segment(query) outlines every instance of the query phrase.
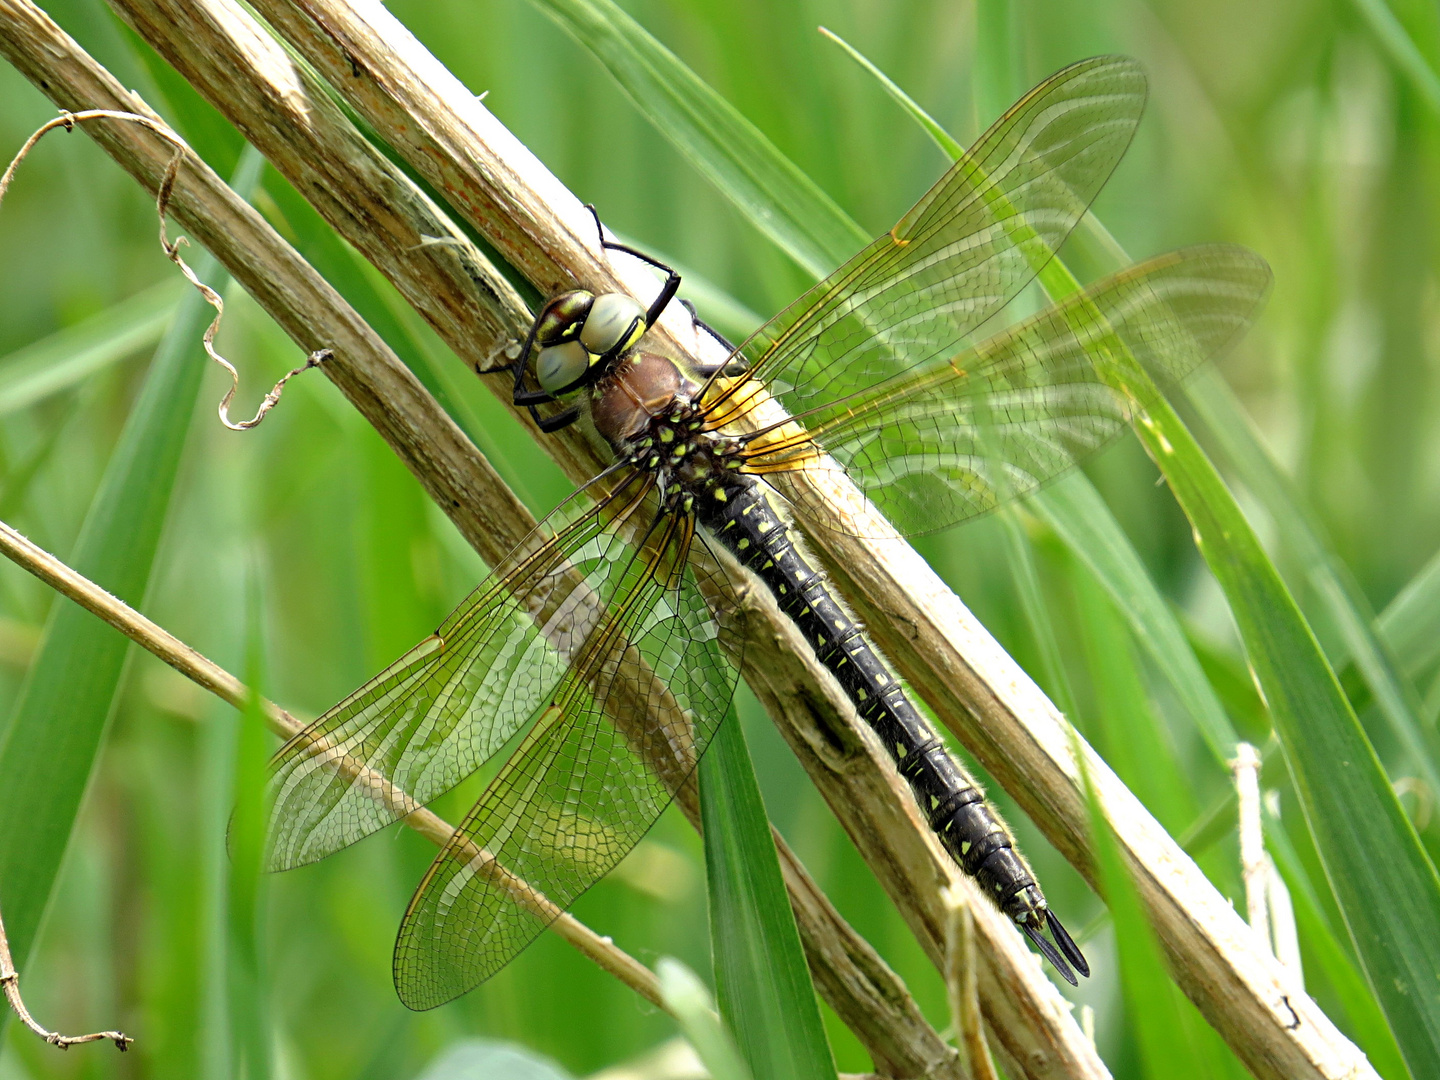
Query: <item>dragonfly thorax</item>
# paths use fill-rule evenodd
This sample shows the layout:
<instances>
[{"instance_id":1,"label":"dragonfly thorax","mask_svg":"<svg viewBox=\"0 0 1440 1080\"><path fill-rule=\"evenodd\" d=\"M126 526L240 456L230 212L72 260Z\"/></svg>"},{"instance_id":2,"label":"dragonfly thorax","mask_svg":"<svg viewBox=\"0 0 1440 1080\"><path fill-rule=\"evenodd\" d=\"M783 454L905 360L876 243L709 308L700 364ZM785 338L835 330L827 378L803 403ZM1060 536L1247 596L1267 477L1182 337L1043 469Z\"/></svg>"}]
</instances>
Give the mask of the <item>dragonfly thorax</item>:
<instances>
[{"instance_id":1,"label":"dragonfly thorax","mask_svg":"<svg viewBox=\"0 0 1440 1080\"><path fill-rule=\"evenodd\" d=\"M611 374L597 383L592 400L592 417L599 433L609 442L616 454L640 470L657 474L662 492L704 495L718 487L730 486L743 458L738 443L706 429L701 411L691 401L695 386L670 359L651 353L636 353L624 359Z\"/></svg>"}]
</instances>

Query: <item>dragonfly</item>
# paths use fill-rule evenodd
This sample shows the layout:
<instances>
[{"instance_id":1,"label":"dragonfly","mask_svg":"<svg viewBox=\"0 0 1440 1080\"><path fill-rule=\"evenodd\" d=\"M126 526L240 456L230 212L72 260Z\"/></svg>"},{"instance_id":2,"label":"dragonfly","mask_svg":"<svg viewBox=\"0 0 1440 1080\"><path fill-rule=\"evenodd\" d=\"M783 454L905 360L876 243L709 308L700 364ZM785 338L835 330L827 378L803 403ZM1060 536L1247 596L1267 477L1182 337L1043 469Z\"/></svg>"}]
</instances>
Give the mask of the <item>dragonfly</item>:
<instances>
[{"instance_id":1,"label":"dragonfly","mask_svg":"<svg viewBox=\"0 0 1440 1080\"><path fill-rule=\"evenodd\" d=\"M997 328L997 315L1027 287L1078 223L1132 141L1148 92L1140 65L1126 57L1097 57L1060 70L1011 107L902 219L709 368L694 369L648 346L646 334L679 291L678 273L601 232L602 247L640 257L667 274L648 306L624 293L561 292L542 306L513 365L513 398L549 433L587 416L615 459L543 521L427 639L295 736L272 759L268 866L283 870L327 856L445 794L514 745L420 883L401 922L392 970L403 1003L429 1009L468 991L502 968L638 843L689 778L730 705L743 655L734 573L764 583L892 757L940 844L1070 984L1091 970L999 816L796 539L795 518L823 530L861 527L793 482L800 472L840 471L903 534L943 529L1035 489L1107 443L1130 422L1132 402L1097 373L1096 354L1125 355L1158 381L1174 382L1236 341L1255 316L1271 281L1266 262L1244 248L1220 244L1179 250L1127 268L1038 313ZM722 551L745 569L726 571Z\"/></svg>"}]
</instances>

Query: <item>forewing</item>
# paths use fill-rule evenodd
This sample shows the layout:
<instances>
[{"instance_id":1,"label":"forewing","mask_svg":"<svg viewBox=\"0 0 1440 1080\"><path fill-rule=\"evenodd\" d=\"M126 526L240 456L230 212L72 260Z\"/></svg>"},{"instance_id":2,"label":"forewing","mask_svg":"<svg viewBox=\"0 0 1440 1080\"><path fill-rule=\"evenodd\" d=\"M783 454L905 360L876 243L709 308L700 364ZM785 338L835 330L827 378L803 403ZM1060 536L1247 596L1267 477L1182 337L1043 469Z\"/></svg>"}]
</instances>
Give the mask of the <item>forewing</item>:
<instances>
[{"instance_id":1,"label":"forewing","mask_svg":"<svg viewBox=\"0 0 1440 1080\"><path fill-rule=\"evenodd\" d=\"M945 527L992 508L1003 499L1031 491L1108 441L1129 421L1128 401L1099 378L1090 357L1119 342L1155 379L1172 383L1226 348L1246 330L1268 290L1271 274L1263 259L1243 248L1220 245L1181 250L1125 269L975 347L807 416L808 433L756 442L751 466L771 477L802 514L818 524L853 531L853 522L837 521L833 506L811 504L815 497L784 481L785 470L827 468L821 448L901 532L911 534Z\"/></svg>"},{"instance_id":2,"label":"forewing","mask_svg":"<svg viewBox=\"0 0 1440 1080\"><path fill-rule=\"evenodd\" d=\"M620 584L628 548L611 530L646 506L650 479L632 473L594 505L572 498L534 531L441 625L436 633L296 735L271 760L272 811L267 864L274 871L315 861L372 833L455 786L502 746L560 683L571 660Z\"/></svg>"},{"instance_id":3,"label":"forewing","mask_svg":"<svg viewBox=\"0 0 1440 1080\"><path fill-rule=\"evenodd\" d=\"M393 974L401 1000L412 1009L431 1008L461 995L497 971L559 916L584 890L615 866L648 830L692 771L725 713L734 689L739 646L712 616L684 563L695 533L693 520L663 519L659 534L635 559L612 598L604 626L541 713L525 740L476 804L425 877L407 911L396 946ZM724 594L723 579L709 584Z\"/></svg>"},{"instance_id":4,"label":"forewing","mask_svg":"<svg viewBox=\"0 0 1440 1080\"><path fill-rule=\"evenodd\" d=\"M734 422L752 399L745 385L764 382L792 414L855 392L934 357L953 354L970 334L1020 292L1069 235L1124 153L1138 123L1146 96L1146 80L1136 61L1125 57L1100 57L1069 66L1035 88L998 120L901 221L760 329L738 350L750 373L713 400L711 412L716 424Z\"/></svg>"}]
</instances>

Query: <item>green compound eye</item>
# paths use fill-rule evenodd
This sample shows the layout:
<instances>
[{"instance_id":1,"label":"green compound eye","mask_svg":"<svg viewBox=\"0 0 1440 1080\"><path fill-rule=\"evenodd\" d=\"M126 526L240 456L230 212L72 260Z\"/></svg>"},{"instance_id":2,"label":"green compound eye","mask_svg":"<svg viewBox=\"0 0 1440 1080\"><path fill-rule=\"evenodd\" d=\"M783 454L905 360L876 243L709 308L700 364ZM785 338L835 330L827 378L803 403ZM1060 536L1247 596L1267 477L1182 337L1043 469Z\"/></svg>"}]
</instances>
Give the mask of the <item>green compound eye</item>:
<instances>
[{"instance_id":1,"label":"green compound eye","mask_svg":"<svg viewBox=\"0 0 1440 1080\"><path fill-rule=\"evenodd\" d=\"M579 341L569 341L561 344L545 348L539 352L536 362L536 377L542 389L549 393L558 393L584 375L591 363L591 355Z\"/></svg>"},{"instance_id":2,"label":"green compound eye","mask_svg":"<svg viewBox=\"0 0 1440 1080\"><path fill-rule=\"evenodd\" d=\"M580 341L593 353L603 355L627 348L637 340L644 329L644 310L639 303L627 295L615 293L596 297L580 331Z\"/></svg>"},{"instance_id":3,"label":"green compound eye","mask_svg":"<svg viewBox=\"0 0 1440 1080\"><path fill-rule=\"evenodd\" d=\"M592 293L582 290L573 290L558 295L551 299L537 320L535 331L535 343L542 348L559 344L577 337L595 299Z\"/></svg>"}]
</instances>

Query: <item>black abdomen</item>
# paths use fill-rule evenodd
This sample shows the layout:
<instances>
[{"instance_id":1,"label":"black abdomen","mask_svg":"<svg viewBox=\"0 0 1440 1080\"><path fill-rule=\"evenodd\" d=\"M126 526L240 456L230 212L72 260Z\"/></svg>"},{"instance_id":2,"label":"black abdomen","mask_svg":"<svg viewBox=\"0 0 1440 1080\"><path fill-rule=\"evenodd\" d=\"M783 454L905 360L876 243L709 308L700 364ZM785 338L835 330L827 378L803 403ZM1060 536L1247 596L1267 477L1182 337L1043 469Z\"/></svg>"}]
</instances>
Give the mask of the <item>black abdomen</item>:
<instances>
[{"instance_id":1,"label":"black abdomen","mask_svg":"<svg viewBox=\"0 0 1440 1080\"><path fill-rule=\"evenodd\" d=\"M742 474L716 498L713 493L702 500L700 519L733 554L772 589L782 610L798 625L820 659L839 681L859 712L880 737L947 851L968 874L974 877L1005 913L1026 929L1046 924L1046 902L1028 867L1013 846L1009 832L986 803L981 790L946 749L858 626L832 596L823 574L809 565L795 546L788 527L772 508L760 483Z\"/></svg>"}]
</instances>

